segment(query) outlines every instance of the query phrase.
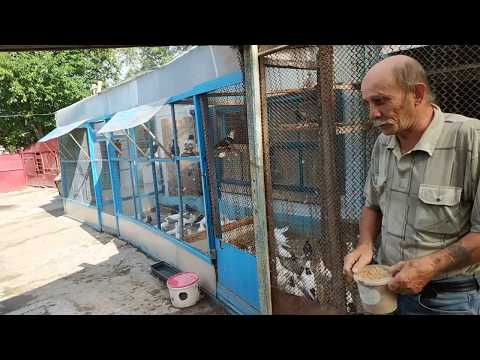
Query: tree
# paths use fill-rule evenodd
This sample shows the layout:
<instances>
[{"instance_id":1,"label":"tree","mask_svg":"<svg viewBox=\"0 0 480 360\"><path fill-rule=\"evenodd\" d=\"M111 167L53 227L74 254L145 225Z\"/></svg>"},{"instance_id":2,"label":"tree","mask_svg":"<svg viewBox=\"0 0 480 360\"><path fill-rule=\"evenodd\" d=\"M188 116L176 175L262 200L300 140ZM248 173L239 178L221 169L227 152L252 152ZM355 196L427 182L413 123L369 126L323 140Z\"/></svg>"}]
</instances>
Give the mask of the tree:
<instances>
[{"instance_id":1,"label":"tree","mask_svg":"<svg viewBox=\"0 0 480 360\"><path fill-rule=\"evenodd\" d=\"M0 53L0 117L0 138L1 144L11 151L36 141L46 133L55 127L54 115L38 116L33 114L49 114L78 101L85 97L90 95L91 84L100 80L104 81L107 86L119 79L120 66L114 49L90 49L86 50L48 51ZM7 117L4 115L16 115Z\"/></svg>"}]
</instances>

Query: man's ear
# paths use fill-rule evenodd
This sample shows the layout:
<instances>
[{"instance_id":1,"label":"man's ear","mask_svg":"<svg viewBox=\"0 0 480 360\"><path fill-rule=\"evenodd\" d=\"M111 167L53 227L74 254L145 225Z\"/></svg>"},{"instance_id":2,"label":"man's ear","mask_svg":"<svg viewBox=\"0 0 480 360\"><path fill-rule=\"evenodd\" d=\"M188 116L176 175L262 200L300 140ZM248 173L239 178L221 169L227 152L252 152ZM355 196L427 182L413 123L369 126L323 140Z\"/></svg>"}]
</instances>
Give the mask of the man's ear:
<instances>
[{"instance_id":1,"label":"man's ear","mask_svg":"<svg viewBox=\"0 0 480 360\"><path fill-rule=\"evenodd\" d=\"M415 105L419 105L422 103L426 96L427 89L426 84L422 83L418 83L414 85L414 93Z\"/></svg>"}]
</instances>

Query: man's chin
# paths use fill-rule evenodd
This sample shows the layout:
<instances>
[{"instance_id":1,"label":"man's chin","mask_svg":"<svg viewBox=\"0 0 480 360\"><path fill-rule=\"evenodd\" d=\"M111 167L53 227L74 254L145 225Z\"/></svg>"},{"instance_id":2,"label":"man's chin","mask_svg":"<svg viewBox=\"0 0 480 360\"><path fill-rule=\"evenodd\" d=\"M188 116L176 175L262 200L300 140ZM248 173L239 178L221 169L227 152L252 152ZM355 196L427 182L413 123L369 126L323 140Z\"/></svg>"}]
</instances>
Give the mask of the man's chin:
<instances>
[{"instance_id":1,"label":"man's chin","mask_svg":"<svg viewBox=\"0 0 480 360\"><path fill-rule=\"evenodd\" d=\"M383 134L388 136L390 135L394 135L396 132L395 127L390 124L386 124L382 126L380 126L378 127Z\"/></svg>"}]
</instances>

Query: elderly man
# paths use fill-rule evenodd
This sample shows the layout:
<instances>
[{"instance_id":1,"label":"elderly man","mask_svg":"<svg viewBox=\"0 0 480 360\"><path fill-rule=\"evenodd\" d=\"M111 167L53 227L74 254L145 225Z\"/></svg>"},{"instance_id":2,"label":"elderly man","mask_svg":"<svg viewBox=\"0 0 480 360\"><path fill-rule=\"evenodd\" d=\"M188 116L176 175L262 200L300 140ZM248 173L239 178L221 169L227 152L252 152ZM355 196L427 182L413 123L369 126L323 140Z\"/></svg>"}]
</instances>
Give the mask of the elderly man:
<instances>
[{"instance_id":1,"label":"elderly man","mask_svg":"<svg viewBox=\"0 0 480 360\"><path fill-rule=\"evenodd\" d=\"M363 100L369 110L369 117L382 132L375 143L365 187L366 202L361 215L359 241L354 251L344 258L344 275L351 279L353 274L372 261L374 242L381 230L381 238L377 262L390 266L394 276L387 286L398 295L398 314L480 314L480 190L479 186L480 170L480 121L460 115L444 113L434 102L424 69L416 60L407 56L399 55L387 58L373 66L366 75L361 86Z\"/></svg>"}]
</instances>

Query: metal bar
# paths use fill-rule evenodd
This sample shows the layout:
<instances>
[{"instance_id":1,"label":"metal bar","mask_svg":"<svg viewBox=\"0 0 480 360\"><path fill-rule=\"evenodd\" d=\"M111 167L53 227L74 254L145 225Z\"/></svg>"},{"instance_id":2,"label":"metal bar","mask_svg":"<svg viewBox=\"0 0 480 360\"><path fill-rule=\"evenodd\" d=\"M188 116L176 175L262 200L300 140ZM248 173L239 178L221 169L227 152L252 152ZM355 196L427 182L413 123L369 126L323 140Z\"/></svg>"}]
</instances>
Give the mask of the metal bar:
<instances>
[{"instance_id":1,"label":"metal bar","mask_svg":"<svg viewBox=\"0 0 480 360\"><path fill-rule=\"evenodd\" d=\"M107 137L109 136L105 136L106 141L120 154L122 153L122 150L117 147L112 140ZM116 155L115 158L117 157Z\"/></svg>"},{"instance_id":2,"label":"metal bar","mask_svg":"<svg viewBox=\"0 0 480 360\"><path fill-rule=\"evenodd\" d=\"M337 172L335 151L336 145L335 109L333 83L333 45L319 46L317 57L318 66L317 75L321 114L319 124L322 129L319 133L321 167L328 170L319 177L319 185L322 190L320 193L322 214L322 232L324 236L324 240L328 243L330 248L327 255L324 259L325 264L330 270L332 274L332 284L335 284L335 290L328 300L336 307L340 309L345 309L346 303L345 288L345 281L340 267L335 265L345 254L345 244L342 243L342 237L340 233L341 227L341 219L340 210L341 198L339 188L339 184L336 178Z\"/></svg>"},{"instance_id":3,"label":"metal bar","mask_svg":"<svg viewBox=\"0 0 480 360\"><path fill-rule=\"evenodd\" d=\"M216 170L217 172L214 154L214 146L216 139L213 138L215 133L213 128L214 123L218 124L215 118L213 119L209 118L208 107L208 100L206 95L203 95L200 99L200 103L202 114L202 126L204 130L203 135L205 142L205 156L207 176L209 187L209 195L211 207L211 225L214 234L214 238L218 236L221 240L222 236L222 230L221 225L218 195L220 191L220 188L217 181ZM223 246L222 242L219 240L218 245ZM214 239L215 244L214 245L216 248L217 243Z\"/></svg>"},{"instance_id":4,"label":"metal bar","mask_svg":"<svg viewBox=\"0 0 480 360\"><path fill-rule=\"evenodd\" d=\"M159 142L157 138L145 124L141 124L141 125L154 140L166 154L170 157L173 155ZM154 155L152 152L152 157L154 157Z\"/></svg>"},{"instance_id":5,"label":"metal bar","mask_svg":"<svg viewBox=\"0 0 480 360\"><path fill-rule=\"evenodd\" d=\"M212 250L215 250L215 237L212 219L212 210L208 178L208 171L206 153L206 142L204 136L205 132L203 124L204 122L203 116L208 116L208 113L204 114L202 110L202 99L197 95L194 96L195 116L195 127L199 150L199 154L201 159L200 164L202 183L202 188L204 204L205 216L207 220L206 228L210 254L212 254ZM202 96L204 102L206 101L205 96Z\"/></svg>"},{"instance_id":6,"label":"metal bar","mask_svg":"<svg viewBox=\"0 0 480 360\"><path fill-rule=\"evenodd\" d=\"M249 146L252 198L256 207L253 215L254 219L257 274L259 286L259 299L261 312L264 314L272 314L271 291L268 240L267 212L266 208L265 187L263 155L263 137L261 117L260 87L259 78L258 49L257 45L251 45L246 48L244 55L245 71L245 80L247 115L248 129L253 132L253 136L249 136Z\"/></svg>"},{"instance_id":7,"label":"metal bar","mask_svg":"<svg viewBox=\"0 0 480 360\"><path fill-rule=\"evenodd\" d=\"M133 152L130 145L130 142L127 141L128 163L130 176L132 192L133 200L134 205L135 219L138 219L138 213L136 197L135 178L134 174L133 169L135 165L134 162L131 157Z\"/></svg>"},{"instance_id":8,"label":"metal bar","mask_svg":"<svg viewBox=\"0 0 480 360\"><path fill-rule=\"evenodd\" d=\"M130 137L128 133L129 130L132 130L130 129L124 129L125 133L126 136L137 149L138 151L142 153L142 155L143 155L148 158L149 156L136 144L135 140Z\"/></svg>"},{"instance_id":9,"label":"metal bar","mask_svg":"<svg viewBox=\"0 0 480 360\"><path fill-rule=\"evenodd\" d=\"M179 201L179 215L180 226L181 238L182 240L184 235L183 224L183 205L181 189L181 175L180 164L177 156L179 156L179 149L177 143L177 131L176 120L175 115L174 104L171 104L172 128L173 133L174 151L176 168L177 180L177 190Z\"/></svg>"},{"instance_id":10,"label":"metal bar","mask_svg":"<svg viewBox=\"0 0 480 360\"><path fill-rule=\"evenodd\" d=\"M120 236L118 216L121 210L121 197L118 179L115 175L114 171L114 167L115 163L112 159L112 157L114 150L113 146L108 142L106 143L107 151L107 159L109 168L109 172L112 189L113 204L116 223L116 230L117 236ZM118 166L118 161L117 164Z\"/></svg>"},{"instance_id":11,"label":"metal bar","mask_svg":"<svg viewBox=\"0 0 480 360\"><path fill-rule=\"evenodd\" d=\"M95 135L91 124L87 124L86 131L87 129L87 140L89 151L92 156L90 158L90 163L92 178L94 186L94 190L95 194L96 204L98 219L98 224L101 232L103 228L102 221L102 217L101 213L103 209L102 198L102 189L101 180L99 174L97 170L96 161L94 160L95 156L95 150L94 146L95 140Z\"/></svg>"},{"instance_id":12,"label":"metal bar","mask_svg":"<svg viewBox=\"0 0 480 360\"><path fill-rule=\"evenodd\" d=\"M161 228L160 208L160 204L158 194L158 186L156 170L156 163L153 161L151 164L152 170L152 174L155 196L154 194L155 202L155 206L157 222L157 226L160 230ZM155 156L154 151L152 146L150 146L151 156L153 159ZM142 124L146 131L151 134L151 133L150 129ZM159 167L160 169L160 165L159 163Z\"/></svg>"},{"instance_id":13,"label":"metal bar","mask_svg":"<svg viewBox=\"0 0 480 360\"><path fill-rule=\"evenodd\" d=\"M88 160L90 160L90 156L88 154L83 148L77 141L70 132L69 135L77 145L82 152L86 155Z\"/></svg>"},{"instance_id":14,"label":"metal bar","mask_svg":"<svg viewBox=\"0 0 480 360\"><path fill-rule=\"evenodd\" d=\"M134 178L134 182L135 200L137 204L136 219L142 220L140 216L140 212L143 212L143 203L140 195L139 186L139 179L138 172L139 170L137 164L137 153L130 147L131 152L130 155L132 158L132 170ZM136 143L135 133L133 128L125 130L127 137L130 139L137 149L139 149ZM130 132L130 135L127 133ZM147 157L145 153L146 158Z\"/></svg>"}]
</instances>

